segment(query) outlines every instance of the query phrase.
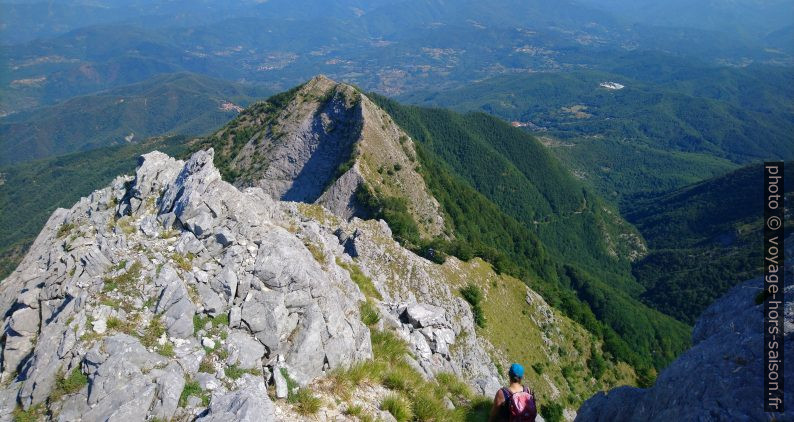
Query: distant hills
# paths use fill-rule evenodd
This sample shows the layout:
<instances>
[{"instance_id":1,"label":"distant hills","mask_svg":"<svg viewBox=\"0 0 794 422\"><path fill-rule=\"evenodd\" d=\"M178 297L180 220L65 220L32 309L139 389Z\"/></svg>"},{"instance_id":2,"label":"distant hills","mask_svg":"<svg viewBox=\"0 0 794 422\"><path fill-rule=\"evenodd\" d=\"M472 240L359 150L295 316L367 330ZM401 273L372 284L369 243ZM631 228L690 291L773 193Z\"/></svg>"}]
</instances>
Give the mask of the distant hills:
<instances>
[{"instance_id":1,"label":"distant hills","mask_svg":"<svg viewBox=\"0 0 794 422\"><path fill-rule=\"evenodd\" d=\"M74 98L55 105L12 115L0 120L0 164L9 164L106 146L140 141L152 136L185 134L200 135L210 131L236 115L237 111L254 99L267 96L268 89L218 80L194 74L180 73L158 76L140 83L120 87L100 93Z\"/></svg>"},{"instance_id":2,"label":"distant hills","mask_svg":"<svg viewBox=\"0 0 794 422\"><path fill-rule=\"evenodd\" d=\"M11 113L141 81L162 73L191 72L228 80L264 83L275 91L286 89L320 72L388 96L441 87L458 87L465 83L503 74L569 70L593 66L628 53L656 51L671 56L739 66L755 63L793 64L791 53L780 47L788 29L778 28L782 36L765 38L698 27L664 27L625 18L615 11L572 1L541 1L497 0L486 5L478 1L401 0L324 2L246 1L220 7L216 1L164 3L144 0L127 3L112 1L99 5L72 0L49 3L6 4L1 35L0 58L5 69L0 74L0 113Z\"/></svg>"},{"instance_id":3,"label":"distant hills","mask_svg":"<svg viewBox=\"0 0 794 422\"><path fill-rule=\"evenodd\" d=\"M501 76L458 89L406 95L400 99L412 103L450 107L457 110L481 110L526 127L551 147L551 151L570 167L577 176L590 183L608 198L619 199L646 192L661 192L721 174L742 164L765 158L789 159L794 157L794 143L790 142L790 133L794 132L794 109L789 99L794 97L794 73L787 68L756 66L745 69L730 69L696 65L657 67L658 55L644 54L611 63L612 71L580 71ZM620 90L609 90L598 85L605 81L616 81L626 86Z\"/></svg>"}]
</instances>

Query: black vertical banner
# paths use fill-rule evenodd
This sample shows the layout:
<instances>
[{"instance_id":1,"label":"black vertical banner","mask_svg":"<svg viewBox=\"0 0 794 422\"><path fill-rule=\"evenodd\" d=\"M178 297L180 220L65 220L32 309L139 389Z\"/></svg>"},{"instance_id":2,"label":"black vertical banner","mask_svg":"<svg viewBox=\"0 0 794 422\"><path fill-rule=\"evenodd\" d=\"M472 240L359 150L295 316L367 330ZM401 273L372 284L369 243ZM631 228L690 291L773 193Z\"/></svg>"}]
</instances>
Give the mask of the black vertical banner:
<instances>
[{"instance_id":1,"label":"black vertical banner","mask_svg":"<svg viewBox=\"0 0 794 422\"><path fill-rule=\"evenodd\" d=\"M784 162L765 162L764 167L764 285L765 293L764 318L764 412L784 412L784 349L783 345L784 303L784 203Z\"/></svg>"}]
</instances>

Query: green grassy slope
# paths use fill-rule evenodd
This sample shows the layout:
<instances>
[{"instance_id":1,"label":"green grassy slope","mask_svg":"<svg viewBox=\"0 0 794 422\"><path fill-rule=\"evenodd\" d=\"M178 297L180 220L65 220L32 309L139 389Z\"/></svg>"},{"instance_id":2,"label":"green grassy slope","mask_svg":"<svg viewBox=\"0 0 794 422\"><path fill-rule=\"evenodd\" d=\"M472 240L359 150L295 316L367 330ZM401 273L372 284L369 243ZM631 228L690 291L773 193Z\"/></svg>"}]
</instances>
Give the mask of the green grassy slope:
<instances>
[{"instance_id":1,"label":"green grassy slope","mask_svg":"<svg viewBox=\"0 0 794 422\"><path fill-rule=\"evenodd\" d=\"M227 101L240 105L246 105L256 97L265 95L265 91L259 88L223 81L188 73L159 76L140 83L121 87L106 92L75 98L59 104L29 112L12 115L0 120L0 164L12 164L27 160L42 158L105 146L124 143L127 136L134 135L133 142L155 136L170 134L203 134L223 124L235 115L236 111L222 110L220 105Z\"/></svg>"},{"instance_id":2,"label":"green grassy slope","mask_svg":"<svg viewBox=\"0 0 794 422\"><path fill-rule=\"evenodd\" d=\"M619 258L627 255L631 247L627 242L606 242L604 232L615 235L633 233L631 228L608 215L601 200L591 193L564 168L535 138L524 132L511 127L498 119L482 113L459 114L445 110L404 106L384 98L371 95L411 136L448 165L452 170L506 213L534 232L556 256L575 258L578 266L619 279L628 272L628 260ZM628 282L623 288L633 290Z\"/></svg>"}]
</instances>

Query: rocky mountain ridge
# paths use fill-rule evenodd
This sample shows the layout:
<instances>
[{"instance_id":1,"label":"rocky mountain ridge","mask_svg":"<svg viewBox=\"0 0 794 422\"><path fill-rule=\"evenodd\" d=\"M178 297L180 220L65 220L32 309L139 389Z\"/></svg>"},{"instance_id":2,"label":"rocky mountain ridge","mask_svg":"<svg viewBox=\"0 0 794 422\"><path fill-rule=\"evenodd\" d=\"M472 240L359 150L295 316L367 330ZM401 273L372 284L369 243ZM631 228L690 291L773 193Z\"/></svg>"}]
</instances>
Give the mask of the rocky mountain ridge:
<instances>
[{"instance_id":1,"label":"rocky mountain ridge","mask_svg":"<svg viewBox=\"0 0 794 422\"><path fill-rule=\"evenodd\" d=\"M40 411L55 420L146 420L154 418L217 420L265 420L287 417L268 397L266 381L276 384L276 397L285 397L283 374L300 387L319 377L373 357L369 328L361 322L360 304L365 296L347 271L357 265L344 250L379 252L372 244L391 234L385 225L358 220L332 233L302 216L298 204L275 202L258 187L240 191L223 181L212 163L213 151L198 152L185 163L156 152L143 156L135 177L119 177L112 185L83 199L70 210L57 210L16 272L0 284L0 304L4 309L2 419L9 419L15 408ZM442 283L433 283L426 268L434 265L405 251L404 259L412 260L411 290L395 288L373 278L379 296L380 328L393 330L413 347L412 365L426 377L448 372L458 374L481 392L494 391L500 379L475 329L469 306ZM179 399L188 384L198 383L204 403L195 396ZM76 389L64 391L64 382L72 374L85 382ZM358 261L367 261L366 254L355 252ZM376 399L367 405L379 413Z\"/></svg>"},{"instance_id":2,"label":"rocky mountain ridge","mask_svg":"<svg viewBox=\"0 0 794 422\"><path fill-rule=\"evenodd\" d=\"M579 403L595 391L636 382L634 369L605 352L603 341L550 306L523 281L494 271L483 259L460 260L452 256L438 264L416 254L383 220L370 219L366 196L398 203L411 216L424 239L450 236L441 207L424 182L414 142L387 113L353 87L317 77L301 86L250 108L213 136L193 142L194 154L184 162L155 151L141 156L135 176L121 176L68 209L57 209L16 271L0 284L0 306L4 319L0 370L0 421L32 416L50 420L296 420L314 414L322 420L393 419L404 407L418 420L471 419L504 381L503 367L517 360L527 365L527 380L538 394L543 413L574 420ZM584 406L579 419L654 417L656 398L627 416L623 400L642 400L644 391L625 387L607 396L597 395ZM666 371L658 388L665 392ZM619 411L607 404L620 402Z\"/></svg>"},{"instance_id":3,"label":"rocky mountain ridge","mask_svg":"<svg viewBox=\"0 0 794 422\"><path fill-rule=\"evenodd\" d=\"M444 220L439 205L417 171L416 152L411 139L388 115L352 86L335 82L321 75L300 86L283 94L276 100L253 106L208 139L199 143L202 147L213 146L218 152L221 163L227 164L231 178L239 187L258 186L275 199L320 204L341 217L367 216L357 196L358 190L365 187L383 197L404 199L410 213L425 236L437 236L444 230Z\"/></svg>"}]
</instances>

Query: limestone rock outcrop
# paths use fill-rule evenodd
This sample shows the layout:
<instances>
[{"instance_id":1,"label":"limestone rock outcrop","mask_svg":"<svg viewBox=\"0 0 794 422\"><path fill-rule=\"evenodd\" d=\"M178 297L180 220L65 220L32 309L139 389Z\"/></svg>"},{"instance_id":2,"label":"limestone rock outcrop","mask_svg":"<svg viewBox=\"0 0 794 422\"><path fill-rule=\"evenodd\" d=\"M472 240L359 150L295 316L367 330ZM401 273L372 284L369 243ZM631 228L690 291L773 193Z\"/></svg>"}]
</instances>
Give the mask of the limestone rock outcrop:
<instances>
[{"instance_id":1,"label":"limestone rock outcrop","mask_svg":"<svg viewBox=\"0 0 794 422\"><path fill-rule=\"evenodd\" d=\"M340 219L316 205L275 201L258 186L239 190L221 179L210 150L197 152L184 162L154 151L141 157L134 177L122 176L71 207L55 211L18 269L0 284L0 304L3 312L0 420L9 420L14 409L46 408L49 415L61 421L180 419L219 420L271 420L292 418L273 404L267 386L274 383L276 399L288 394L285 376L301 387L332 371L373 357L369 328L361 322L360 305L366 298L348 271L354 265L370 276L383 299L376 302L384 312L380 328L397 330L416 351L416 366L429 378L440 372L455 372L484 394L499 384L497 372L476 334L469 306L440 281L438 266L398 246L384 222ZM415 274L405 280L389 272L383 253L391 253ZM343 233L356 233L351 241L359 256L353 259ZM413 285L414 295L392 280ZM319 222L305 216L314 212Z\"/></svg>"}]
</instances>

